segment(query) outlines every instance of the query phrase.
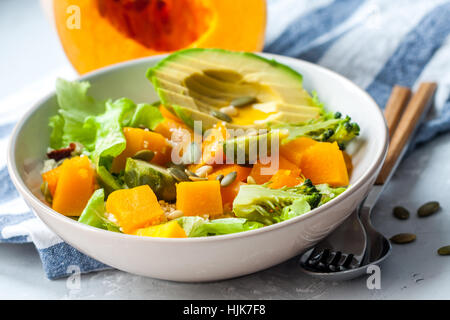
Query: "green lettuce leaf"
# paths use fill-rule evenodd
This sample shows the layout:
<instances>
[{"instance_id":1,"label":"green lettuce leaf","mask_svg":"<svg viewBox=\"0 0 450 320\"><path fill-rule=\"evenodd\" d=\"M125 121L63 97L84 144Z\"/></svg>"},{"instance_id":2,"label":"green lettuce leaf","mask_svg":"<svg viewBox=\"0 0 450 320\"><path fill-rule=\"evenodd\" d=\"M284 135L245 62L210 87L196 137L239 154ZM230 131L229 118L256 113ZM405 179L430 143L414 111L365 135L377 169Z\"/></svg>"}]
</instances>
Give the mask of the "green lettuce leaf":
<instances>
[{"instance_id":1,"label":"green lettuce leaf","mask_svg":"<svg viewBox=\"0 0 450 320\"><path fill-rule=\"evenodd\" d=\"M104 103L96 101L91 97L87 95L87 91L91 85L87 82L72 82L61 79L56 80L56 92L59 108L59 115L55 116L50 119L50 125L53 129L51 135L51 147L57 149L65 146L74 141L82 143L86 147L90 147L94 143L96 131L94 122L88 120L90 117L98 115L104 111Z\"/></svg>"},{"instance_id":2,"label":"green lettuce leaf","mask_svg":"<svg viewBox=\"0 0 450 320\"><path fill-rule=\"evenodd\" d=\"M226 218L210 220L201 217L195 216L189 217L183 217L176 219L185 231L188 237L197 237L229 234L246 231L252 230L265 226L261 223L253 221L249 221L243 218Z\"/></svg>"},{"instance_id":3,"label":"green lettuce leaf","mask_svg":"<svg viewBox=\"0 0 450 320\"><path fill-rule=\"evenodd\" d=\"M155 128L163 119L162 115L157 107L147 104L136 105L131 99L123 98L113 101L109 100L100 102L89 96L87 92L90 86L88 82L74 82L58 79L56 85L57 102L60 108L57 114L49 119L49 125L52 129L50 137L50 147L57 149L68 146L72 142L80 142L84 147L84 153L89 156L96 165L100 164L109 169L113 158L120 154L125 149L126 141L122 129L125 126L137 127L142 125L151 129Z\"/></svg>"},{"instance_id":4,"label":"green lettuce leaf","mask_svg":"<svg viewBox=\"0 0 450 320\"><path fill-rule=\"evenodd\" d=\"M281 221L284 221L311 211L311 207L305 197L304 199L298 199L294 201L291 205L283 208L280 217Z\"/></svg>"},{"instance_id":5,"label":"green lettuce leaf","mask_svg":"<svg viewBox=\"0 0 450 320\"><path fill-rule=\"evenodd\" d=\"M126 140L122 130L122 122L135 110L136 106L131 99L123 98L113 102L109 101L106 104L106 109L104 113L93 118L96 126L96 135L91 157L94 163L98 164L101 158L103 157L111 159L119 155L126 148Z\"/></svg>"},{"instance_id":6,"label":"green lettuce leaf","mask_svg":"<svg viewBox=\"0 0 450 320\"><path fill-rule=\"evenodd\" d=\"M92 226L98 228L118 232L120 232L119 227L105 217L104 190L102 189L97 189L93 194L87 204L83 211L78 220L81 223Z\"/></svg>"},{"instance_id":7,"label":"green lettuce leaf","mask_svg":"<svg viewBox=\"0 0 450 320\"><path fill-rule=\"evenodd\" d=\"M321 184L314 186L318 189L322 196L321 199L319 206L333 199L342 193L348 188L346 187L339 187L335 188L331 187L327 184Z\"/></svg>"},{"instance_id":8,"label":"green lettuce leaf","mask_svg":"<svg viewBox=\"0 0 450 320\"><path fill-rule=\"evenodd\" d=\"M135 111L133 116L127 126L134 127L138 127L143 126L152 130L156 128L158 124L162 122L164 119L157 106L146 104L138 104Z\"/></svg>"},{"instance_id":9,"label":"green lettuce leaf","mask_svg":"<svg viewBox=\"0 0 450 320\"><path fill-rule=\"evenodd\" d=\"M305 213L316 207L319 204L321 196L317 190L309 192L308 186L292 187L294 188L272 189L262 185L242 185L238 194L233 203L233 211L237 217L248 219L252 221L257 221L267 225L280 222Z\"/></svg>"}]
</instances>

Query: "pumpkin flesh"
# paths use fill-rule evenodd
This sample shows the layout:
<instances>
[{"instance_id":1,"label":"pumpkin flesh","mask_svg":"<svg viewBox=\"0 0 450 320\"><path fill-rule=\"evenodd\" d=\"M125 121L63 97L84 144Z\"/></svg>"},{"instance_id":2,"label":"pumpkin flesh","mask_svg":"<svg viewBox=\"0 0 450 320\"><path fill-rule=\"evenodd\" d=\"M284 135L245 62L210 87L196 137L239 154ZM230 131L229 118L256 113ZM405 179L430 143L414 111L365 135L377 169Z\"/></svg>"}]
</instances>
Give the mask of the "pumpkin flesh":
<instances>
[{"instance_id":1,"label":"pumpkin flesh","mask_svg":"<svg viewBox=\"0 0 450 320\"><path fill-rule=\"evenodd\" d=\"M264 43L266 16L266 5L264 0L227 1L219 0L161 0L157 1L141 0L58 0L53 2L55 22L60 39L67 56L77 71L82 74L104 66L132 59L165 53L189 47L212 48L221 48L242 51L260 51ZM66 11L74 7L79 8L79 12ZM79 17L80 26L76 24Z\"/></svg>"}]
</instances>

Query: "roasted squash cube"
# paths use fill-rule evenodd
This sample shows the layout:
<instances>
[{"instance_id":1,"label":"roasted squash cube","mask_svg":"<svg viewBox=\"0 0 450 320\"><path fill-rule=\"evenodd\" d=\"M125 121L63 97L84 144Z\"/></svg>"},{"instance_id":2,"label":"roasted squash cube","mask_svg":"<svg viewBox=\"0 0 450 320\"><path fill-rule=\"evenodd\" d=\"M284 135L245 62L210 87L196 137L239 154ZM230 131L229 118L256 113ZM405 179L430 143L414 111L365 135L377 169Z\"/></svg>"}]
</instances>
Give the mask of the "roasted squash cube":
<instances>
[{"instance_id":1,"label":"roasted squash cube","mask_svg":"<svg viewBox=\"0 0 450 320\"><path fill-rule=\"evenodd\" d=\"M220 182L216 180L212 180L210 181L182 182L177 184L177 195L176 206L177 210L181 210L185 216L198 216L209 215L209 217L219 216L223 214Z\"/></svg>"},{"instance_id":2,"label":"roasted squash cube","mask_svg":"<svg viewBox=\"0 0 450 320\"><path fill-rule=\"evenodd\" d=\"M147 184L130 189L123 189L112 192L109 196L106 202L106 208L107 212L113 214L124 233L132 234L135 230L153 225L157 225L165 221L165 215L158 201L156 196L152 190Z\"/></svg>"},{"instance_id":3,"label":"roasted squash cube","mask_svg":"<svg viewBox=\"0 0 450 320\"><path fill-rule=\"evenodd\" d=\"M349 184L349 180L347 168L343 154L337 143L320 142L307 149L303 154L300 167L303 175L308 178L315 184L328 184L333 187L346 186Z\"/></svg>"}]
</instances>

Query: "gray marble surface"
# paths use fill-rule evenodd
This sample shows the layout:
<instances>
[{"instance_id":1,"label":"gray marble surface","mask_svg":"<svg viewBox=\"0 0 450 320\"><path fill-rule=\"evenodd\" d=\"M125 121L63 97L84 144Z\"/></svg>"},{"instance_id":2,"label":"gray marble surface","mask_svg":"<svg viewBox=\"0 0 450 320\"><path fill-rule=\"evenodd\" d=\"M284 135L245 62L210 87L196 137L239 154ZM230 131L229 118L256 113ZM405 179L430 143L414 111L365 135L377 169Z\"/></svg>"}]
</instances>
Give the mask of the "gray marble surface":
<instances>
[{"instance_id":1,"label":"gray marble surface","mask_svg":"<svg viewBox=\"0 0 450 320\"><path fill-rule=\"evenodd\" d=\"M449 195L450 185L450 134L446 134L419 148L407 156L379 201L373 213L374 225L387 236L402 232L411 232L417 234L416 243L400 246L394 246L392 255L381 267L381 289L368 290L366 277L345 282L326 282L308 277L299 271L296 258L264 271L247 276L221 282L189 284L164 281L136 276L119 271L106 271L82 275L80 290L69 290L65 279L51 281L45 278L37 251L32 244L0 244L0 299L220 299L450 299L450 257L437 256L436 250L441 246L450 244L450 199ZM45 75L50 70L54 70L68 64L53 32L45 20L36 0L0 0L0 38L2 42L0 53L0 98ZM429 200L439 200L443 210L431 217L419 219L414 212L420 205ZM392 207L402 204L412 212L411 219L400 221L392 217Z\"/></svg>"}]
</instances>

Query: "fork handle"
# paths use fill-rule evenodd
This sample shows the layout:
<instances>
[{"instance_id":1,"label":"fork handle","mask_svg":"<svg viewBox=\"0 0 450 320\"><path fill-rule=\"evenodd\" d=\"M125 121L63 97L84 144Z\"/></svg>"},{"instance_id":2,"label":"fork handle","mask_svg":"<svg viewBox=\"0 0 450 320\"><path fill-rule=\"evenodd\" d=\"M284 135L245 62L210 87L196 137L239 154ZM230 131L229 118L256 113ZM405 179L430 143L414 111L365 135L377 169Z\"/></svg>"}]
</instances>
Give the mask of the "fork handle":
<instances>
[{"instance_id":1,"label":"fork handle","mask_svg":"<svg viewBox=\"0 0 450 320\"><path fill-rule=\"evenodd\" d=\"M397 85L395 85L392 91L388 101L385 107L384 114L389 132L389 137L391 139L396 129L403 112L409 100L411 95L411 91L409 88Z\"/></svg>"},{"instance_id":2,"label":"fork handle","mask_svg":"<svg viewBox=\"0 0 450 320\"><path fill-rule=\"evenodd\" d=\"M381 185L386 182L392 170L397 165L397 160L403 152L406 145L426 111L428 110L437 86L436 83L428 82L430 83L422 83L414 95L413 95L406 108L391 139L386 159L378 176L375 184Z\"/></svg>"}]
</instances>

